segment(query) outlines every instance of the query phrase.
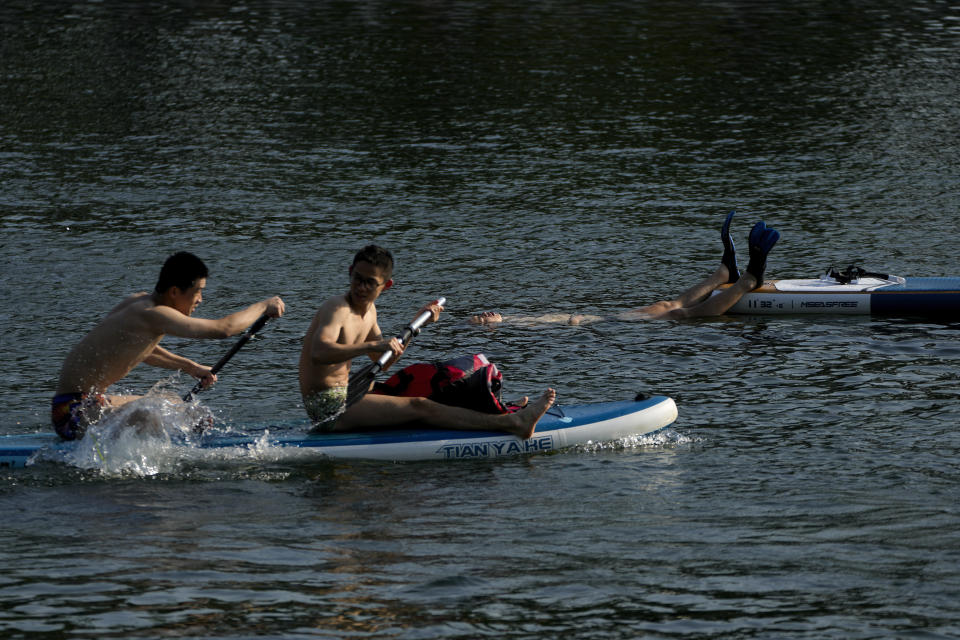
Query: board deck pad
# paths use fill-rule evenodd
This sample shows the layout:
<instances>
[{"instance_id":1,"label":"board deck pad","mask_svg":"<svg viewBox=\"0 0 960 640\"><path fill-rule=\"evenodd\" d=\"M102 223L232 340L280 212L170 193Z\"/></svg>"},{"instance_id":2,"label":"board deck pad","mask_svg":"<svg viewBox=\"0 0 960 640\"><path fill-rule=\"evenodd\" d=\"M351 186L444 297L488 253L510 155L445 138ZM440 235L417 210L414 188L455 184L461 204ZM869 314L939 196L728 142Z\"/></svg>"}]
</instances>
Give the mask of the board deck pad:
<instances>
[{"instance_id":1,"label":"board deck pad","mask_svg":"<svg viewBox=\"0 0 960 640\"><path fill-rule=\"evenodd\" d=\"M773 281L773 286L777 291L788 292L828 292L845 293L871 291L887 286L905 283L900 281L875 278L862 278L850 283L841 283L829 278L821 278L817 279L805 279L779 280Z\"/></svg>"}]
</instances>

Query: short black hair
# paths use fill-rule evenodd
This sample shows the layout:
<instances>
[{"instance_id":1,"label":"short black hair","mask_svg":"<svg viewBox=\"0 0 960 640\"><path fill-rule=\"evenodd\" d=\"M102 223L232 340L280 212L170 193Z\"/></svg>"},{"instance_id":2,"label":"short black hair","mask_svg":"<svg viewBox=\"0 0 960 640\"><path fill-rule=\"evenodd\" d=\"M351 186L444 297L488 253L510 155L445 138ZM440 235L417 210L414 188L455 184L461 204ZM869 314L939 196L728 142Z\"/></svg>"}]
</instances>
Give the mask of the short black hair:
<instances>
[{"instance_id":1,"label":"short black hair","mask_svg":"<svg viewBox=\"0 0 960 640\"><path fill-rule=\"evenodd\" d=\"M390 251L377 245L372 244L366 246L356 253L352 264L354 265L362 261L367 262L376 267L383 268L388 276L392 275L394 264L393 257Z\"/></svg>"},{"instance_id":2,"label":"short black hair","mask_svg":"<svg viewBox=\"0 0 960 640\"><path fill-rule=\"evenodd\" d=\"M174 286L184 291L193 287L197 280L208 277L208 269L201 259L191 253L183 251L171 255L165 262L161 270L155 289L157 293L164 293Z\"/></svg>"}]
</instances>

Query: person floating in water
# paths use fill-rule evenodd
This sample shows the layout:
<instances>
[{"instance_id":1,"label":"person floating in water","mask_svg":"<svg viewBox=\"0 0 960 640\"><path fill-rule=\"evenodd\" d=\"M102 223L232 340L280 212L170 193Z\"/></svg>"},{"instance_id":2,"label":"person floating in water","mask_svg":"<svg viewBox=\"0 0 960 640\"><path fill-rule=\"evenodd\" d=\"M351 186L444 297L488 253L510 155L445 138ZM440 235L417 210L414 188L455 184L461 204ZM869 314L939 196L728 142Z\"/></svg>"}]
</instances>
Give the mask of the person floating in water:
<instances>
[{"instance_id":1,"label":"person floating in water","mask_svg":"<svg viewBox=\"0 0 960 640\"><path fill-rule=\"evenodd\" d=\"M767 256L780 237L779 232L760 221L753 226L748 238L750 259L745 272L741 274L738 268L734 243L728 232L735 212L729 212L721 228L721 239L724 249L720 266L709 277L684 292L676 299L658 302L638 309L617 314L614 319L621 320L667 319L671 320L720 315L726 312L746 294L762 285ZM553 313L532 317L510 318L515 321L525 323L556 323L578 325L603 320L603 316L579 314ZM488 311L469 317L468 323L482 325L493 325L505 321L500 312ZM731 285L713 294L724 284Z\"/></svg>"},{"instance_id":2,"label":"person floating in water","mask_svg":"<svg viewBox=\"0 0 960 640\"><path fill-rule=\"evenodd\" d=\"M208 274L207 268L200 258L188 252L180 252L168 257L162 268L153 293L143 292L131 295L117 305L71 349L63 362L51 408L51 418L55 431L67 441L81 438L89 425L106 413L141 397L133 395L107 395L107 389L125 376L140 362L163 368L182 371L202 381L206 388L217 380L210 368L162 348L158 344L166 334L188 338L222 338L239 334L263 314L278 318L284 313L284 302L278 297L272 297L225 317L217 319L192 318L191 314L201 302Z\"/></svg>"},{"instance_id":3,"label":"person floating in water","mask_svg":"<svg viewBox=\"0 0 960 640\"><path fill-rule=\"evenodd\" d=\"M504 414L492 414L441 404L427 398L367 394L350 407L346 405L351 362L354 357L368 356L374 361L389 350L394 354L382 369L388 369L402 354L405 348L397 338L384 338L377 322L376 299L392 286L393 258L389 251L376 245L368 245L356 253L349 271L350 283L348 292L328 299L320 306L304 338L299 364L299 380L304 406L317 431L347 431L373 427L386 427L415 422L431 427L461 430L496 430L526 439L533 435L538 421L555 401L555 391L548 388L537 400L527 403L520 411ZM426 311L432 312L431 323L436 321L444 308L434 302L417 311L416 318Z\"/></svg>"}]
</instances>

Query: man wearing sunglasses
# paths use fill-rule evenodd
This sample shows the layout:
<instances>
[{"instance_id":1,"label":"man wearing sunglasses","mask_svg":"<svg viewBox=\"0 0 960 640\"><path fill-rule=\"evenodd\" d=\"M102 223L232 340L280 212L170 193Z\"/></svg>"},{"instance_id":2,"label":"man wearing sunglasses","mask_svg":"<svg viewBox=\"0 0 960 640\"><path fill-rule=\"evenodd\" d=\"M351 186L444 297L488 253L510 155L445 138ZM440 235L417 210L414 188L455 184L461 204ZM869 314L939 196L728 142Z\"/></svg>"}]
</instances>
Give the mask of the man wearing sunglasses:
<instances>
[{"instance_id":1,"label":"man wearing sunglasses","mask_svg":"<svg viewBox=\"0 0 960 640\"><path fill-rule=\"evenodd\" d=\"M385 365L386 370L401 356L405 348L396 337L384 338L377 321L376 299L392 286L393 258L389 250L369 244L357 253L350 268L350 285L347 293L327 299L317 311L304 339L299 365L300 388L306 410L318 431L348 431L374 427L386 427L417 422L429 427L464 430L496 430L527 438L532 436L538 421L556 399L554 389L548 389L535 401L515 413L493 414L441 404L426 398L367 394L347 408L347 390L353 357L367 356L376 361L387 350L394 354ZM436 322L443 307L434 303L419 310L415 317L428 310L432 315L430 322Z\"/></svg>"}]
</instances>

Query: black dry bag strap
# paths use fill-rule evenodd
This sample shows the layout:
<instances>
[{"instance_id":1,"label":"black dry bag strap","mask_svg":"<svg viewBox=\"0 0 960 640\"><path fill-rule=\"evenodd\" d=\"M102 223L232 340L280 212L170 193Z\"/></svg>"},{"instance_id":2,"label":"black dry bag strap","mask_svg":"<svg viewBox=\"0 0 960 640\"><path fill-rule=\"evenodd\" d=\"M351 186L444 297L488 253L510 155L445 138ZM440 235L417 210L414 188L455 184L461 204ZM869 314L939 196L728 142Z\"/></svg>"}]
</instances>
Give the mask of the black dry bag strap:
<instances>
[{"instance_id":1,"label":"black dry bag strap","mask_svg":"<svg viewBox=\"0 0 960 640\"><path fill-rule=\"evenodd\" d=\"M837 270L836 267L832 267L827 271L827 276L834 279L841 284L848 284L853 281L861 278L868 277L877 278L885 280L891 280L891 275L867 271L859 267L850 264L843 272Z\"/></svg>"}]
</instances>

